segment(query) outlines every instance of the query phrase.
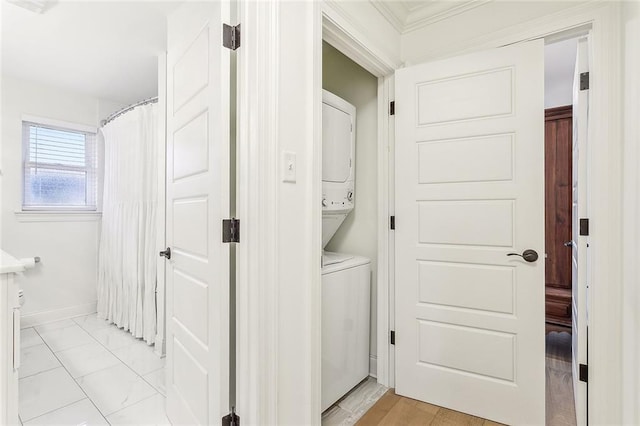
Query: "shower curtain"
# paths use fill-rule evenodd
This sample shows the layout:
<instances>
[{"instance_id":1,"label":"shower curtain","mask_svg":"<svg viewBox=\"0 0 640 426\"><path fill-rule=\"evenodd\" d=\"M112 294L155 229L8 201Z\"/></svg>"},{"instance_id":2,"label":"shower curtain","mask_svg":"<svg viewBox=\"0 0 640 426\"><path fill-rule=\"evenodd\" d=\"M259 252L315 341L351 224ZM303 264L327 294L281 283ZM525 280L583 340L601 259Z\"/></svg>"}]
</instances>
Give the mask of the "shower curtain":
<instances>
[{"instance_id":1,"label":"shower curtain","mask_svg":"<svg viewBox=\"0 0 640 426\"><path fill-rule=\"evenodd\" d=\"M156 245L158 200L158 167L157 104L139 106L115 119L102 128L105 148L103 207L99 257L98 296L98 316L114 323L119 327L129 330L135 337L142 338L149 344L154 344L156 333L156 265L158 257Z\"/></svg>"}]
</instances>

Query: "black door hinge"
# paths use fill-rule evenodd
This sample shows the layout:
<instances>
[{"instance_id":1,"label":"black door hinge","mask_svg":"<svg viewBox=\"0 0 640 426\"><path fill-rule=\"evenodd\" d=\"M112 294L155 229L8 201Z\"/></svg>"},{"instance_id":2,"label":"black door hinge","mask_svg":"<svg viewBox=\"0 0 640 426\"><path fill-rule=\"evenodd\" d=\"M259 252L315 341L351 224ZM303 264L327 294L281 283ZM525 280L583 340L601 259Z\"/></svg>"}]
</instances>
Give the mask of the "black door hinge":
<instances>
[{"instance_id":1,"label":"black door hinge","mask_svg":"<svg viewBox=\"0 0 640 426\"><path fill-rule=\"evenodd\" d=\"M390 115L395 115L395 101L391 101L390 103L389 112Z\"/></svg>"},{"instance_id":2,"label":"black door hinge","mask_svg":"<svg viewBox=\"0 0 640 426\"><path fill-rule=\"evenodd\" d=\"M589 236L589 219L587 218L581 218L579 221L579 235L582 236Z\"/></svg>"},{"instance_id":3,"label":"black door hinge","mask_svg":"<svg viewBox=\"0 0 640 426\"><path fill-rule=\"evenodd\" d=\"M231 219L224 219L222 226L222 243L240 243L240 220L233 218Z\"/></svg>"},{"instance_id":4,"label":"black door hinge","mask_svg":"<svg viewBox=\"0 0 640 426\"><path fill-rule=\"evenodd\" d=\"M231 26L227 24L223 24L223 46L229 49L234 50L238 49L240 47L241 33L240 28L240 24L235 26Z\"/></svg>"},{"instance_id":5,"label":"black door hinge","mask_svg":"<svg viewBox=\"0 0 640 426\"><path fill-rule=\"evenodd\" d=\"M395 216L390 216L390 228L391 230L395 230Z\"/></svg>"},{"instance_id":6,"label":"black door hinge","mask_svg":"<svg viewBox=\"0 0 640 426\"><path fill-rule=\"evenodd\" d=\"M222 426L240 426L240 418L235 412L235 407L232 407L231 412L231 413L227 415L222 418Z\"/></svg>"},{"instance_id":7,"label":"black door hinge","mask_svg":"<svg viewBox=\"0 0 640 426\"><path fill-rule=\"evenodd\" d=\"M390 332L390 343L393 345L395 345L395 332L396 331L392 330Z\"/></svg>"},{"instance_id":8,"label":"black door hinge","mask_svg":"<svg viewBox=\"0 0 640 426\"><path fill-rule=\"evenodd\" d=\"M580 74L580 90L588 90L590 85L589 72L585 72Z\"/></svg>"},{"instance_id":9,"label":"black door hinge","mask_svg":"<svg viewBox=\"0 0 640 426\"><path fill-rule=\"evenodd\" d=\"M588 366L585 364L579 364L579 380L586 383L588 382Z\"/></svg>"}]
</instances>

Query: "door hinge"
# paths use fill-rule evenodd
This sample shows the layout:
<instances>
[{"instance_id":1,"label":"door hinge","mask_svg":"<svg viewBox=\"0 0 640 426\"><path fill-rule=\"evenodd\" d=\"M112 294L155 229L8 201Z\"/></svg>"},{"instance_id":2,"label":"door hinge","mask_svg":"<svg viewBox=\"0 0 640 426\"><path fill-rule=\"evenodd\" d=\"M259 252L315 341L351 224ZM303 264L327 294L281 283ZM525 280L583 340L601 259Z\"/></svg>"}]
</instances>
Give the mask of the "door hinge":
<instances>
[{"instance_id":1,"label":"door hinge","mask_svg":"<svg viewBox=\"0 0 640 426\"><path fill-rule=\"evenodd\" d=\"M589 76L589 72L585 72L580 74L580 90L588 90L590 85Z\"/></svg>"},{"instance_id":2,"label":"door hinge","mask_svg":"<svg viewBox=\"0 0 640 426\"><path fill-rule=\"evenodd\" d=\"M579 364L579 380L586 383L588 382L588 366L585 364Z\"/></svg>"},{"instance_id":3,"label":"door hinge","mask_svg":"<svg viewBox=\"0 0 640 426\"><path fill-rule=\"evenodd\" d=\"M240 426L240 418L235 412L235 407L232 407L231 412L231 413L227 415L222 418L222 426Z\"/></svg>"},{"instance_id":4,"label":"door hinge","mask_svg":"<svg viewBox=\"0 0 640 426\"><path fill-rule=\"evenodd\" d=\"M231 26L227 24L223 24L223 46L229 49L234 50L238 49L240 47L241 33L240 24L235 26Z\"/></svg>"},{"instance_id":5,"label":"door hinge","mask_svg":"<svg viewBox=\"0 0 640 426\"><path fill-rule=\"evenodd\" d=\"M390 103L389 112L390 115L395 115L395 101L391 101Z\"/></svg>"},{"instance_id":6,"label":"door hinge","mask_svg":"<svg viewBox=\"0 0 640 426\"><path fill-rule=\"evenodd\" d=\"M395 230L395 216L390 216L390 228L391 230Z\"/></svg>"},{"instance_id":7,"label":"door hinge","mask_svg":"<svg viewBox=\"0 0 640 426\"><path fill-rule=\"evenodd\" d=\"M222 243L240 243L240 220L233 218L231 219L224 219L222 229Z\"/></svg>"},{"instance_id":8,"label":"door hinge","mask_svg":"<svg viewBox=\"0 0 640 426\"><path fill-rule=\"evenodd\" d=\"M582 236L589 236L589 219L587 218L580 218L579 223L579 235Z\"/></svg>"},{"instance_id":9,"label":"door hinge","mask_svg":"<svg viewBox=\"0 0 640 426\"><path fill-rule=\"evenodd\" d=\"M395 345L395 332L396 331L392 330L390 332L390 343L393 345Z\"/></svg>"}]
</instances>

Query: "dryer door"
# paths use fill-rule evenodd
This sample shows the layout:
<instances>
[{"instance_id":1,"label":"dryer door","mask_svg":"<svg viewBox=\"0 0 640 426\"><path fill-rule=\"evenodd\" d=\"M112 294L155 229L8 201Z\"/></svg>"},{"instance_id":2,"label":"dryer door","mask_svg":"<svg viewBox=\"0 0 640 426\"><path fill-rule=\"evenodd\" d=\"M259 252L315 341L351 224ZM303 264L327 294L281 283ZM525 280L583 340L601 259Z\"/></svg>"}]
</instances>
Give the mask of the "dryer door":
<instances>
[{"instance_id":1,"label":"dryer door","mask_svg":"<svg viewBox=\"0 0 640 426\"><path fill-rule=\"evenodd\" d=\"M352 151L352 117L343 111L323 102L323 177L323 181L328 182L344 183L350 178L352 163L351 155Z\"/></svg>"}]
</instances>

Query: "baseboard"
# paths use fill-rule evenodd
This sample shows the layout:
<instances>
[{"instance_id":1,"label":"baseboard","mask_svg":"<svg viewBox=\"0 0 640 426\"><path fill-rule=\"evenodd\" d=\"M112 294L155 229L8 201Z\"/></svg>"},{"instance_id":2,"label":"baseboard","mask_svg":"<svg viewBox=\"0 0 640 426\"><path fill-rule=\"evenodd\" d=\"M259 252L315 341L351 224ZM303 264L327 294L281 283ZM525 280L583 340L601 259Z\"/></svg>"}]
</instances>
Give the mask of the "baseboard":
<instances>
[{"instance_id":1,"label":"baseboard","mask_svg":"<svg viewBox=\"0 0 640 426\"><path fill-rule=\"evenodd\" d=\"M369 366L369 375L372 377L377 378L377 357L372 355L370 355Z\"/></svg>"},{"instance_id":2,"label":"baseboard","mask_svg":"<svg viewBox=\"0 0 640 426\"><path fill-rule=\"evenodd\" d=\"M91 314L97 312L97 302L93 302L85 304L73 306L60 309L33 313L21 315L21 328L26 328L78 316Z\"/></svg>"},{"instance_id":3,"label":"baseboard","mask_svg":"<svg viewBox=\"0 0 640 426\"><path fill-rule=\"evenodd\" d=\"M158 356L162 357L166 356L166 349L164 339L157 335L155 341L154 346L155 344L154 351Z\"/></svg>"}]
</instances>

